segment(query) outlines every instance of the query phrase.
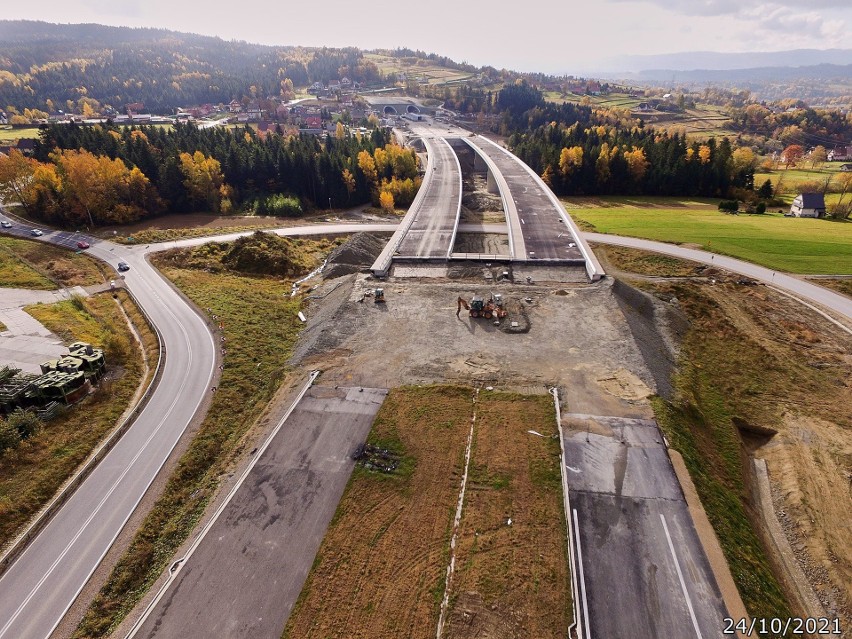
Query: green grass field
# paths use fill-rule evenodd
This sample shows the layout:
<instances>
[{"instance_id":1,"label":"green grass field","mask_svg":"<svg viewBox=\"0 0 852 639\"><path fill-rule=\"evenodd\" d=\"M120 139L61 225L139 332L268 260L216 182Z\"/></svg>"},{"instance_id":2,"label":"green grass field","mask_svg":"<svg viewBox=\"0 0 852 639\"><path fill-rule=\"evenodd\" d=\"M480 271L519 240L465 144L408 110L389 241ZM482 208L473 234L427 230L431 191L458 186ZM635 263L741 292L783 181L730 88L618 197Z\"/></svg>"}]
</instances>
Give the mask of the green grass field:
<instances>
[{"instance_id":1,"label":"green grass field","mask_svg":"<svg viewBox=\"0 0 852 639\"><path fill-rule=\"evenodd\" d=\"M781 271L803 274L852 274L852 223L812 219L788 218L775 214L753 215L727 215L716 210L716 200L682 200L675 198L566 198L562 200L572 217L592 226L597 232L676 243L691 243L712 251L748 261Z\"/></svg>"},{"instance_id":2,"label":"green grass field","mask_svg":"<svg viewBox=\"0 0 852 639\"><path fill-rule=\"evenodd\" d=\"M39 131L38 127L13 128L10 126L0 126L0 144L5 144L25 138L37 138Z\"/></svg>"}]
</instances>

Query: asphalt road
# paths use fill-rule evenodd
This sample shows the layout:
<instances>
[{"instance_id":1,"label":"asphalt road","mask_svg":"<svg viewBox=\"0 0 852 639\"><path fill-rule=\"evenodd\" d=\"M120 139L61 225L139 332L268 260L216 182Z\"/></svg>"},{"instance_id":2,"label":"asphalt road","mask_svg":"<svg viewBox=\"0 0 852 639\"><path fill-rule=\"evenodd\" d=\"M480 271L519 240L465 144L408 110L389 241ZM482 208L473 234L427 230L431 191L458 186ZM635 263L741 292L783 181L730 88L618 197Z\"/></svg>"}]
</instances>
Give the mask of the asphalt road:
<instances>
[{"instance_id":1,"label":"asphalt road","mask_svg":"<svg viewBox=\"0 0 852 639\"><path fill-rule=\"evenodd\" d=\"M497 145L480 136L465 139L490 158L504 178L515 207L508 207L507 216L517 215L517 220L514 224L510 219L510 226L521 229L525 246L526 256L516 254L517 259L570 261L584 262L584 258L578 244L578 240L565 223L560 212L554 205L549 196L519 160Z\"/></svg>"},{"instance_id":2,"label":"asphalt road","mask_svg":"<svg viewBox=\"0 0 852 639\"><path fill-rule=\"evenodd\" d=\"M445 139L424 137L423 140L431 157L432 176L427 191L417 204L414 220L397 248L398 258L410 257L422 259L446 259L451 253L459 220L462 190L462 178L460 165L453 149Z\"/></svg>"},{"instance_id":3,"label":"asphalt road","mask_svg":"<svg viewBox=\"0 0 852 639\"><path fill-rule=\"evenodd\" d=\"M38 639L50 635L112 544L194 415L209 388L215 365L215 345L205 323L145 260L143 255L103 241L87 237L90 253L115 267L120 259L132 267L126 274L125 285L134 295L159 330L166 353L161 380L134 424L27 548L0 578L0 639ZM45 232L41 238L30 237L29 229L16 224L5 232L74 248L81 235L67 232Z\"/></svg>"},{"instance_id":4,"label":"asphalt road","mask_svg":"<svg viewBox=\"0 0 852 639\"><path fill-rule=\"evenodd\" d=\"M690 260L720 268L756 279L815 304L823 306L845 316L848 320L852 320L852 299L798 277L774 271L770 269L737 259L700 250L685 248L672 244L642 239L592 233L582 233L583 237L590 242L615 245L651 251Z\"/></svg>"},{"instance_id":5,"label":"asphalt road","mask_svg":"<svg viewBox=\"0 0 852 639\"><path fill-rule=\"evenodd\" d=\"M579 610L589 637L629 637L633 639L655 639L663 637L706 639L722 637L723 621L728 613L696 532L655 421L608 417L563 415L566 472L575 534L574 557L580 593ZM592 421L591 434L586 428Z\"/></svg>"},{"instance_id":6,"label":"asphalt road","mask_svg":"<svg viewBox=\"0 0 852 639\"><path fill-rule=\"evenodd\" d=\"M387 390L377 389L312 387L291 413L217 520L132 637L199 639L218 637L254 639L279 637L297 599L354 466L352 455L365 440Z\"/></svg>"}]
</instances>

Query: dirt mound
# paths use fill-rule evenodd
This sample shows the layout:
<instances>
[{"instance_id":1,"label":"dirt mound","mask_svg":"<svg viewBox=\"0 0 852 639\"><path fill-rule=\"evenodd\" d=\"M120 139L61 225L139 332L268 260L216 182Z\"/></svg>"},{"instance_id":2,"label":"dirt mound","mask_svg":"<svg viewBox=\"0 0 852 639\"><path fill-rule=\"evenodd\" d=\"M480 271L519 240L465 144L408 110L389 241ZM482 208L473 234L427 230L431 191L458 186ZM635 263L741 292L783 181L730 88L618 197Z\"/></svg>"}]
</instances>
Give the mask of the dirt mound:
<instances>
[{"instance_id":1,"label":"dirt mound","mask_svg":"<svg viewBox=\"0 0 852 639\"><path fill-rule=\"evenodd\" d=\"M323 273L325 279L331 279L359 272L372 265L385 246L387 239L375 234L361 232L354 235L346 242L333 250L329 256L327 265Z\"/></svg>"}]
</instances>

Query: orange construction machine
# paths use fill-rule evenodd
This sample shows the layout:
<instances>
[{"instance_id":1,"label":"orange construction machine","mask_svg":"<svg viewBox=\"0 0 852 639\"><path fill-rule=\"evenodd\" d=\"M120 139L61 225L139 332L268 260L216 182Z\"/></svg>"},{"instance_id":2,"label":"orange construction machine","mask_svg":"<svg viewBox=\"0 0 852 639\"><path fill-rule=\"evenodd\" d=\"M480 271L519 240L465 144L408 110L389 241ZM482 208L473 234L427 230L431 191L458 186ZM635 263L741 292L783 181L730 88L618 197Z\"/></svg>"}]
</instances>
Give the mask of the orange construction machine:
<instances>
[{"instance_id":1,"label":"orange construction machine","mask_svg":"<svg viewBox=\"0 0 852 639\"><path fill-rule=\"evenodd\" d=\"M469 316L474 318L497 319L502 319L508 314L503 305L502 297L500 294L494 295L487 300L475 294L469 302L462 297L458 297L457 316L459 317L462 307L469 311Z\"/></svg>"}]
</instances>

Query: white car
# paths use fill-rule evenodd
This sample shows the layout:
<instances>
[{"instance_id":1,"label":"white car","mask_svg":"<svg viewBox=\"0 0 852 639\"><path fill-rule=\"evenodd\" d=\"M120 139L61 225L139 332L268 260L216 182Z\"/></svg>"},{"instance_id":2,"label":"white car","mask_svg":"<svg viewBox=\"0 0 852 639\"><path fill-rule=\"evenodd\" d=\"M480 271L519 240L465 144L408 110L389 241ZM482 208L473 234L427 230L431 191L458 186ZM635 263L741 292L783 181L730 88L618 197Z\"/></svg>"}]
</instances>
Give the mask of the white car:
<instances>
[{"instance_id":1,"label":"white car","mask_svg":"<svg viewBox=\"0 0 852 639\"><path fill-rule=\"evenodd\" d=\"M10 228L12 227L12 223L8 221L4 220L2 221L0 221L0 227L5 228Z\"/></svg>"},{"instance_id":2,"label":"white car","mask_svg":"<svg viewBox=\"0 0 852 639\"><path fill-rule=\"evenodd\" d=\"M34 236L39 237L43 235L43 232L39 229L35 228L37 229L32 229L30 232L32 236Z\"/></svg>"}]
</instances>

